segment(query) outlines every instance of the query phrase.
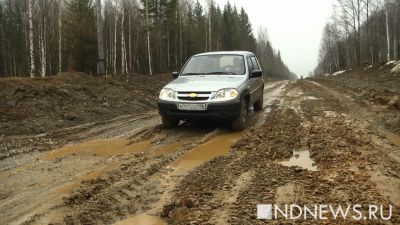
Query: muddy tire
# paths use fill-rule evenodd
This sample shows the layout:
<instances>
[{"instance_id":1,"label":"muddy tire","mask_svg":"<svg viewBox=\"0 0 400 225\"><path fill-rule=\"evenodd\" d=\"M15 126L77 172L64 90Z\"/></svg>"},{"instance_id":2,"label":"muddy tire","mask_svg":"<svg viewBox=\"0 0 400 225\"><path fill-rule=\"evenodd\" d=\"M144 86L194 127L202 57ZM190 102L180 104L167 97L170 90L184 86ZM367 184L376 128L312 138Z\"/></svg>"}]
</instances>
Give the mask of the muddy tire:
<instances>
[{"instance_id":1,"label":"muddy tire","mask_svg":"<svg viewBox=\"0 0 400 225\"><path fill-rule=\"evenodd\" d=\"M254 105L254 111L261 111L263 108L263 98L261 98L261 99L257 101Z\"/></svg>"},{"instance_id":2,"label":"muddy tire","mask_svg":"<svg viewBox=\"0 0 400 225\"><path fill-rule=\"evenodd\" d=\"M247 126L248 120L248 102L245 100L243 100L241 104L241 111L239 117L233 121L231 125L232 125L232 129L235 131L240 131L244 130Z\"/></svg>"},{"instance_id":3,"label":"muddy tire","mask_svg":"<svg viewBox=\"0 0 400 225\"><path fill-rule=\"evenodd\" d=\"M162 124L164 128L174 128L178 126L179 122L179 120L171 119L167 118L163 116L162 117Z\"/></svg>"}]
</instances>

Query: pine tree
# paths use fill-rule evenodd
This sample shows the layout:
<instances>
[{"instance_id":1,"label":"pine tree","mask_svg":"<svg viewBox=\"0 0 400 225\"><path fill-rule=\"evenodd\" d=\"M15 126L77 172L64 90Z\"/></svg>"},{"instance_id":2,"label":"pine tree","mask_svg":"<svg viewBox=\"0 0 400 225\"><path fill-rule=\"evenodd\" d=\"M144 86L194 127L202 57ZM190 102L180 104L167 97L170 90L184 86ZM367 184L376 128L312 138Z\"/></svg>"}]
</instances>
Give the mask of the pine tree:
<instances>
[{"instance_id":1,"label":"pine tree","mask_svg":"<svg viewBox=\"0 0 400 225\"><path fill-rule=\"evenodd\" d=\"M66 37L67 59L69 64L69 69L83 71L89 73L96 71L97 54L96 23L95 11L94 6L91 0L72 0L66 3L67 10L67 14L64 21L65 25L64 30Z\"/></svg>"}]
</instances>

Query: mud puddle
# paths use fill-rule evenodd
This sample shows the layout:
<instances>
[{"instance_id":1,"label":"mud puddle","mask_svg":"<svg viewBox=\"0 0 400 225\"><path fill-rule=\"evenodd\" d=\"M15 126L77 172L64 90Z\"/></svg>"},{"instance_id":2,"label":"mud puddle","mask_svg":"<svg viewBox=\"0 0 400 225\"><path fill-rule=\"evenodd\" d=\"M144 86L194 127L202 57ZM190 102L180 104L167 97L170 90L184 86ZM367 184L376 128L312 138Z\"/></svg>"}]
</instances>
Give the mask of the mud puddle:
<instances>
[{"instance_id":1,"label":"mud puddle","mask_svg":"<svg viewBox=\"0 0 400 225\"><path fill-rule=\"evenodd\" d=\"M55 160L55 159L74 154L80 155L97 156L106 156L121 155L131 153L136 153L144 151L150 147L151 141L147 140L133 144L129 144L129 140L117 139L107 139L103 140L96 140L85 142L78 144L66 146L49 152L42 156L41 159L48 160Z\"/></svg>"},{"instance_id":2,"label":"mud puddle","mask_svg":"<svg viewBox=\"0 0 400 225\"><path fill-rule=\"evenodd\" d=\"M181 140L178 141L174 143L163 146L161 146L158 148L156 150L153 154L154 156L158 156L166 154L168 154L176 152L179 148L183 146L185 142Z\"/></svg>"},{"instance_id":3,"label":"mud puddle","mask_svg":"<svg viewBox=\"0 0 400 225\"><path fill-rule=\"evenodd\" d=\"M172 163L171 167L184 170L189 170L194 168L200 165L204 162L218 156L222 156L227 154L229 150L231 145L244 133L242 132L235 132L233 133L226 133L218 136L196 147L190 151L186 153L180 158Z\"/></svg>"},{"instance_id":4,"label":"mud puddle","mask_svg":"<svg viewBox=\"0 0 400 225\"><path fill-rule=\"evenodd\" d=\"M293 152L293 155L289 160L280 162L280 164L281 164L288 167L295 166L301 167L308 170L313 171L317 171L317 167L314 161L310 158L310 154L309 150L307 150L301 149L303 150Z\"/></svg>"},{"instance_id":5,"label":"mud puddle","mask_svg":"<svg viewBox=\"0 0 400 225\"><path fill-rule=\"evenodd\" d=\"M144 215L135 215L137 216L130 217L124 220L123 220L113 224L115 225L165 225L166 223L159 218L154 216Z\"/></svg>"}]
</instances>

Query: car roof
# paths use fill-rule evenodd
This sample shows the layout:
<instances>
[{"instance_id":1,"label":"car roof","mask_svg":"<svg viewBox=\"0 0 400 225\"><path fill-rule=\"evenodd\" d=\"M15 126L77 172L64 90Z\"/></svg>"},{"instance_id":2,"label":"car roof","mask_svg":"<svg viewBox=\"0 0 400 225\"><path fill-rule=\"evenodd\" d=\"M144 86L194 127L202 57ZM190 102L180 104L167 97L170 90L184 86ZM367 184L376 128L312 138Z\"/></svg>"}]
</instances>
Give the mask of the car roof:
<instances>
[{"instance_id":1,"label":"car roof","mask_svg":"<svg viewBox=\"0 0 400 225\"><path fill-rule=\"evenodd\" d=\"M214 52L207 52L195 55L193 56L197 56L214 55L241 55L245 56L249 55L253 56L254 54L254 53L246 51L216 51Z\"/></svg>"}]
</instances>

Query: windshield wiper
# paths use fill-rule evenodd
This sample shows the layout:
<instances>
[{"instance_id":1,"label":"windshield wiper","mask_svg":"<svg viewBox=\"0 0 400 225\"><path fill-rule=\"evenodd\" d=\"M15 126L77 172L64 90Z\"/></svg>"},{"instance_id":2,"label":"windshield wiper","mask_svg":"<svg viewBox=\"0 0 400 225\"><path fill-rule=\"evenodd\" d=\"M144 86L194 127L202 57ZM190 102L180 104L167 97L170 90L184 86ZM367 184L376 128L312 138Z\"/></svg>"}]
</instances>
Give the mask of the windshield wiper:
<instances>
[{"instance_id":1,"label":"windshield wiper","mask_svg":"<svg viewBox=\"0 0 400 225\"><path fill-rule=\"evenodd\" d=\"M208 75L237 75L237 73L233 72L224 72L220 71L222 72L212 72L206 74Z\"/></svg>"},{"instance_id":2,"label":"windshield wiper","mask_svg":"<svg viewBox=\"0 0 400 225\"><path fill-rule=\"evenodd\" d=\"M207 75L204 73L185 73L181 75L185 76L196 75Z\"/></svg>"}]
</instances>

